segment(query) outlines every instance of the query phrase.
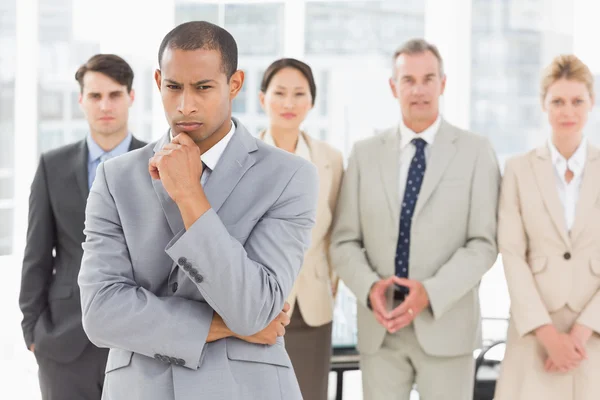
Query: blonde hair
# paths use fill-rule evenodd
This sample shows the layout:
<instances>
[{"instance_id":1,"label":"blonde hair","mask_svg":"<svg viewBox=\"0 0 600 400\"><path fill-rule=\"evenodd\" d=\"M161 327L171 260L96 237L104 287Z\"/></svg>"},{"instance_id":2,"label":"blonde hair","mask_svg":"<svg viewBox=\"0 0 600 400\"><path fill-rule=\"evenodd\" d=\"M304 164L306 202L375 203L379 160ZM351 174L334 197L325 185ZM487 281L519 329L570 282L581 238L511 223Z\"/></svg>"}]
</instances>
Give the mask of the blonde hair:
<instances>
[{"instance_id":1,"label":"blonde hair","mask_svg":"<svg viewBox=\"0 0 600 400\"><path fill-rule=\"evenodd\" d=\"M574 80L585 84L591 97L594 97L594 79L592 74L588 67L577 56L570 54L556 56L551 64L544 70L541 82L541 100L543 103L549 88L552 84L561 79Z\"/></svg>"}]
</instances>

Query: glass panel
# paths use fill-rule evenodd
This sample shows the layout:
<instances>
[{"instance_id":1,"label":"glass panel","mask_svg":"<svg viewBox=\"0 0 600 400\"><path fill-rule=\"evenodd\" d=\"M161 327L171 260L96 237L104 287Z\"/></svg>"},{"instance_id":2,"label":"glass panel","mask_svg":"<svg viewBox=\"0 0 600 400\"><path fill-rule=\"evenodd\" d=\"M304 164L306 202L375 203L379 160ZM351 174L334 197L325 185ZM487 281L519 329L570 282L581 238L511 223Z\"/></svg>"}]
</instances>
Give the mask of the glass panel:
<instances>
[{"instance_id":1,"label":"glass panel","mask_svg":"<svg viewBox=\"0 0 600 400\"><path fill-rule=\"evenodd\" d=\"M307 55L318 54L382 54L387 56L395 50L404 38L423 35L424 23L424 4L420 1L388 1L335 2L331 1L309 2L306 6L306 38L305 45Z\"/></svg>"},{"instance_id":2,"label":"glass panel","mask_svg":"<svg viewBox=\"0 0 600 400\"><path fill-rule=\"evenodd\" d=\"M475 132L486 135L491 139L502 163L509 156L526 151L542 143L548 131L547 122L541 108L539 93L539 86L542 70L556 54L572 52L572 36L554 31L552 26L543 23L552 17L552 0L537 1L535 7L531 7L532 2L519 3L494 0L473 0L472 46L471 69L471 129Z\"/></svg>"},{"instance_id":3,"label":"glass panel","mask_svg":"<svg viewBox=\"0 0 600 400\"><path fill-rule=\"evenodd\" d=\"M187 3L176 1L175 10L175 26L185 22L201 20L207 21L215 24L219 24L219 8L217 4L209 4Z\"/></svg>"},{"instance_id":4,"label":"glass panel","mask_svg":"<svg viewBox=\"0 0 600 400\"><path fill-rule=\"evenodd\" d=\"M239 54L266 55L277 56L283 53L283 16L284 6L280 3L269 3L265 4L229 4L225 5L225 27L233 36L236 40L238 47Z\"/></svg>"},{"instance_id":5,"label":"glass panel","mask_svg":"<svg viewBox=\"0 0 600 400\"><path fill-rule=\"evenodd\" d=\"M13 208L12 203L14 195L14 124L15 72L16 46L16 0L1 0L0 5L0 50L0 97L0 198L5 200L1 206L0 211L0 256L12 254Z\"/></svg>"}]
</instances>

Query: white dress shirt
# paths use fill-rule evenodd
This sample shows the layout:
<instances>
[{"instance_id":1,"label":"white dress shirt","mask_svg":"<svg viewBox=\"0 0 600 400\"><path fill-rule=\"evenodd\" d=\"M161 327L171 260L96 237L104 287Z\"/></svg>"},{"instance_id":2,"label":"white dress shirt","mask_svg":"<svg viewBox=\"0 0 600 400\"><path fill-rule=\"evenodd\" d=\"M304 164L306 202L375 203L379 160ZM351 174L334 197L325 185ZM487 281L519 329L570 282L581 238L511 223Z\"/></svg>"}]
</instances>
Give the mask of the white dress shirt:
<instances>
[{"instance_id":1,"label":"white dress shirt","mask_svg":"<svg viewBox=\"0 0 600 400\"><path fill-rule=\"evenodd\" d=\"M425 156L428 161L431 152L430 148L433 143L441 125L441 117L439 114L438 117L432 125L420 133L416 133L404 125L402 118L399 124L399 132L398 132L400 141L399 158L399 177L400 181L399 188L399 192L400 204L403 201L406 182L410 165L416 151L416 146L410 142L416 138L422 138L427 142L427 146L425 148Z\"/></svg>"},{"instance_id":2,"label":"white dress shirt","mask_svg":"<svg viewBox=\"0 0 600 400\"><path fill-rule=\"evenodd\" d=\"M298 134L298 140L294 154L301 157L306 160L312 162L311 157L310 149L307 144L302 133ZM277 147L271 134L267 129L264 134L263 141L268 144L272 146Z\"/></svg>"},{"instance_id":3,"label":"white dress shirt","mask_svg":"<svg viewBox=\"0 0 600 400\"><path fill-rule=\"evenodd\" d=\"M203 186L210 175L216 166L218 162L235 132L236 126L232 119L231 124L231 128L227 135L224 137L203 154L201 155L201 159L204 164L208 167L208 169L204 169L201 178L201 185ZM170 132L170 139L173 140L172 132Z\"/></svg>"},{"instance_id":4,"label":"white dress shirt","mask_svg":"<svg viewBox=\"0 0 600 400\"><path fill-rule=\"evenodd\" d=\"M570 231L574 223L577 203L581 186L583 174L587 156L587 140L584 138L574 154L567 160L562 156L550 139L548 145L551 153L551 157L554 168L559 197L563 206L566 224L568 231ZM565 176L567 169L573 172L573 177L570 183L566 183Z\"/></svg>"}]
</instances>

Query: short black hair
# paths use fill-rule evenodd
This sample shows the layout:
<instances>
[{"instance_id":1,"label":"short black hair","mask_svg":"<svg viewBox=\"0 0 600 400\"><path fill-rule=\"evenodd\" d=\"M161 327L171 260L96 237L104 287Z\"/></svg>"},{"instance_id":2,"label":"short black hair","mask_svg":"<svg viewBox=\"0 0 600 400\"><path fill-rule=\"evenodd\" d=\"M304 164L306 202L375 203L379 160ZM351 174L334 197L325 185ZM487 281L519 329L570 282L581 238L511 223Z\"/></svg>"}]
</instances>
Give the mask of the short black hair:
<instances>
[{"instance_id":1,"label":"short black hair","mask_svg":"<svg viewBox=\"0 0 600 400\"><path fill-rule=\"evenodd\" d=\"M310 66L302 61L292 58L282 58L272 63L264 72L260 88L260 89L264 94L267 90L269 85L273 77L281 70L285 68L292 68L297 70L307 79L312 99L312 104L314 107L316 95L316 83Z\"/></svg>"},{"instance_id":2,"label":"short black hair","mask_svg":"<svg viewBox=\"0 0 600 400\"><path fill-rule=\"evenodd\" d=\"M222 69L228 81L237 69L238 57L237 45L232 35L224 29L214 24L204 21L191 21L179 25L170 31L163 39L159 48L158 57L159 69L161 65L164 52L167 48L185 50L194 50L201 49L218 51L221 55L222 63Z\"/></svg>"},{"instance_id":3,"label":"short black hair","mask_svg":"<svg viewBox=\"0 0 600 400\"><path fill-rule=\"evenodd\" d=\"M122 58L113 54L96 54L90 58L87 62L80 67L75 74L75 78L79 84L81 92L83 92L84 84L84 77L86 73L90 71L102 73L122 85L127 86L127 92L130 93L133 85L134 73L130 65Z\"/></svg>"}]
</instances>

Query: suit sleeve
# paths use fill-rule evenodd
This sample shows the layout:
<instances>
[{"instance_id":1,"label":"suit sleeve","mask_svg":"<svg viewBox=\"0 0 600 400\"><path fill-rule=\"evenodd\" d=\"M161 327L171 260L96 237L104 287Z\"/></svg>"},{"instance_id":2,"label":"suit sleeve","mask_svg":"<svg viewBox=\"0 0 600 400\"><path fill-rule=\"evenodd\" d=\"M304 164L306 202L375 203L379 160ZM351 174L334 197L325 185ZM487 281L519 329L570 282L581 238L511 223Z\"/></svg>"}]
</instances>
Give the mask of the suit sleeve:
<instances>
[{"instance_id":1,"label":"suit sleeve","mask_svg":"<svg viewBox=\"0 0 600 400\"><path fill-rule=\"evenodd\" d=\"M318 188L318 178L316 169L311 163L303 163L295 173L276 202L256 224L244 245L230 235L214 210L210 209L187 230L177 235L167 247L167 252L197 284L198 289L209 304L223 319L230 330L241 336L250 336L262 330L279 315L303 263L304 255L310 244L311 232L315 222ZM202 279L194 279L198 274Z\"/></svg>"},{"instance_id":2,"label":"suit sleeve","mask_svg":"<svg viewBox=\"0 0 600 400\"><path fill-rule=\"evenodd\" d=\"M526 260L526 256L528 248L528 239L524 227L521 212L521 203L514 162L508 162L505 169L505 174L502 185L499 212L498 240L503 262L511 304L510 311L518 333L523 336L543 325L553 323L538 291L531 269Z\"/></svg>"},{"instance_id":3,"label":"suit sleeve","mask_svg":"<svg viewBox=\"0 0 600 400\"><path fill-rule=\"evenodd\" d=\"M347 171L344 175L337 204L333 227L330 252L334 267L344 283L354 294L358 303L366 307L371 286L381 279L370 265L363 250L363 236L360 215L359 193L360 189L360 172L356 145L349 158Z\"/></svg>"},{"instance_id":4,"label":"suit sleeve","mask_svg":"<svg viewBox=\"0 0 600 400\"><path fill-rule=\"evenodd\" d=\"M27 237L22 268L22 275L19 299L19 305L23 315L22 328L27 348L35 343L34 328L37 320L47 306L48 290L52 276L54 258L52 253L56 240L56 233L55 220L50 201L44 157L42 156L32 183L29 201L29 211Z\"/></svg>"},{"instance_id":5,"label":"suit sleeve","mask_svg":"<svg viewBox=\"0 0 600 400\"><path fill-rule=\"evenodd\" d=\"M489 141L485 140L479 151L473 173L470 197L470 206L467 224L467 234L465 245L457 250L452 256L438 271L434 276L423 281L424 286L428 294L434 318L438 319L458 301L478 285L482 277L493 265L498 255L496 238L497 228L497 211L499 191L501 177L495 153Z\"/></svg>"},{"instance_id":6,"label":"suit sleeve","mask_svg":"<svg viewBox=\"0 0 600 400\"><path fill-rule=\"evenodd\" d=\"M195 370L200 366L203 352L212 321L213 310L208 304L179 297L159 297L145 288L139 286L134 277L132 265L118 211L107 181L104 164L100 164L87 203L86 212L84 253L78 280L81 296L83 327L91 342L100 347L117 348L151 357L164 356L171 357L187 368Z\"/></svg>"},{"instance_id":7,"label":"suit sleeve","mask_svg":"<svg viewBox=\"0 0 600 400\"><path fill-rule=\"evenodd\" d=\"M592 298L585 307L580 314L576 322L587 327L591 329L598 334L600 334L600 291L598 291Z\"/></svg>"}]
</instances>

